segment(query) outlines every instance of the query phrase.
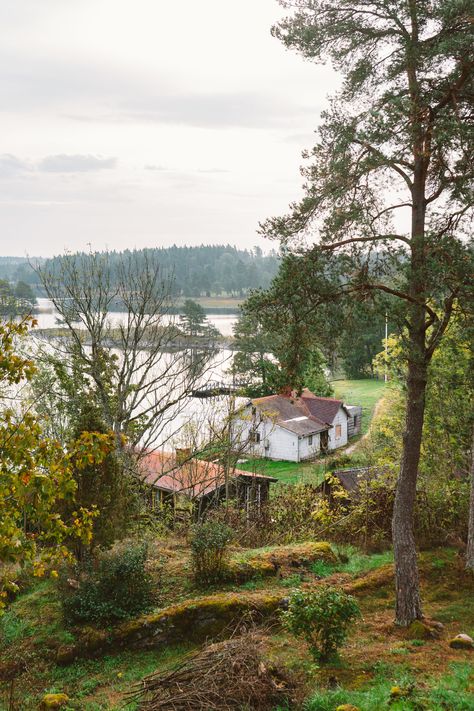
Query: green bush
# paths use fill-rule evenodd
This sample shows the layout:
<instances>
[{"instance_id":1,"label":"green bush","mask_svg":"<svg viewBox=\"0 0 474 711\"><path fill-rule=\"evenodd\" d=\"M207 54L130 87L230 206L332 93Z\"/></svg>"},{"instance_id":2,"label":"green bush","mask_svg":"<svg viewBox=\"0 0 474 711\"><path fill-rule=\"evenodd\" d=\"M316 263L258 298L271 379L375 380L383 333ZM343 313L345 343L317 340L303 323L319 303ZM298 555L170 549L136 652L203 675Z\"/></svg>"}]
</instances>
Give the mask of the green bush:
<instances>
[{"instance_id":1,"label":"green bush","mask_svg":"<svg viewBox=\"0 0 474 711\"><path fill-rule=\"evenodd\" d=\"M312 654L317 661L324 662L336 656L338 649L346 639L348 626L357 617L361 615L356 599L339 589L326 586L311 592L297 590L293 591L289 599L288 610L283 613L284 621L288 630L296 636L305 639L309 646Z\"/></svg>"},{"instance_id":2,"label":"green bush","mask_svg":"<svg viewBox=\"0 0 474 711\"><path fill-rule=\"evenodd\" d=\"M233 530L225 524L217 521L208 521L193 527L191 545L193 574L196 582L200 585L206 585L220 582L225 578L227 549L234 535Z\"/></svg>"},{"instance_id":3,"label":"green bush","mask_svg":"<svg viewBox=\"0 0 474 711\"><path fill-rule=\"evenodd\" d=\"M59 583L64 618L68 624L87 623L107 623L125 619L149 610L153 604L153 586L152 579L146 568L147 552L147 544L129 545L101 554L98 559L89 561L80 567L63 571Z\"/></svg>"}]
</instances>

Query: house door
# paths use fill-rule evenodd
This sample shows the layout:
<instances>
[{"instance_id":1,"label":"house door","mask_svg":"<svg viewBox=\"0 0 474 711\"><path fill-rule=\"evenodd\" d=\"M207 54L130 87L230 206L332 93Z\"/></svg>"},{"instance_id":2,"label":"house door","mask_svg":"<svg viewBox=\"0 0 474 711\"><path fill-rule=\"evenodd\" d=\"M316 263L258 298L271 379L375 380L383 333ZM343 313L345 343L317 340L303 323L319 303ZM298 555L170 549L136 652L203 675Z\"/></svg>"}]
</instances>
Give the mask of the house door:
<instances>
[{"instance_id":1,"label":"house door","mask_svg":"<svg viewBox=\"0 0 474 711\"><path fill-rule=\"evenodd\" d=\"M329 436L328 431L325 431L320 433L320 446L321 450L324 454L328 452L329 444Z\"/></svg>"}]
</instances>

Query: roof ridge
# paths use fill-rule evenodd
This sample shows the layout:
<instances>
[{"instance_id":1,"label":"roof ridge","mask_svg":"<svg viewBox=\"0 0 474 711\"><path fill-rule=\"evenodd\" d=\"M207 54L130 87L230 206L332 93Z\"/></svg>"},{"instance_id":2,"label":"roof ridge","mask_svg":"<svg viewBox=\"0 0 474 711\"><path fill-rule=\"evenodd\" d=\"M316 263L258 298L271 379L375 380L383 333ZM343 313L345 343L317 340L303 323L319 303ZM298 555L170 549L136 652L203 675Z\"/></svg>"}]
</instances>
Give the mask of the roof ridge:
<instances>
[{"instance_id":1,"label":"roof ridge","mask_svg":"<svg viewBox=\"0 0 474 711\"><path fill-rule=\"evenodd\" d=\"M323 400L327 401L344 403L344 401L337 398L326 397L314 395L315 394L311 393L311 397L306 396L306 398L305 397L303 393L301 397L302 399L314 399Z\"/></svg>"}]
</instances>

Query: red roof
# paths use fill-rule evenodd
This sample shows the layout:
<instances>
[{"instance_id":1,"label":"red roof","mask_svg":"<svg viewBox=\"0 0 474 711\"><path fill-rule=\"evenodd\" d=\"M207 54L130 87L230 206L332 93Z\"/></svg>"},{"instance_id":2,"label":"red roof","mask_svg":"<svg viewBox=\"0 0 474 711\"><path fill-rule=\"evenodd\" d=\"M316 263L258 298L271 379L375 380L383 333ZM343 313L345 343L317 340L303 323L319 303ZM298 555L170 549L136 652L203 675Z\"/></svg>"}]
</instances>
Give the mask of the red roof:
<instances>
[{"instance_id":1,"label":"red roof","mask_svg":"<svg viewBox=\"0 0 474 711\"><path fill-rule=\"evenodd\" d=\"M143 482L162 490L175 493L183 493L192 498L199 498L216 490L225 484L225 472L223 467L217 463L190 458L182 463L178 462L175 454L156 451L158 452L148 453L139 460L139 466L143 475ZM242 478L275 482L275 478L235 469L232 474L232 479Z\"/></svg>"},{"instance_id":2,"label":"red roof","mask_svg":"<svg viewBox=\"0 0 474 711\"><path fill-rule=\"evenodd\" d=\"M277 425L298 435L310 435L329 429L327 423L312 415L299 398L290 394L288 395L279 394L253 399L252 404L257 407L267 416L273 419Z\"/></svg>"},{"instance_id":3,"label":"red roof","mask_svg":"<svg viewBox=\"0 0 474 711\"><path fill-rule=\"evenodd\" d=\"M316 396L308 390L304 389L301 396L301 400L309 411L312 416L331 425L341 406L345 409L343 401L334 398L322 397Z\"/></svg>"},{"instance_id":4,"label":"red roof","mask_svg":"<svg viewBox=\"0 0 474 711\"><path fill-rule=\"evenodd\" d=\"M309 423L298 422L303 414L317 427L313 431L320 431L328 429L327 425L332 425L335 417L341 407L345 410L344 402L334 398L318 397L305 388L299 398L295 393L273 395L252 400L252 404L267 412L268 416L273 416L278 425L290 429L289 425L292 421L300 426L301 431L296 432L300 434L305 434ZM305 431L301 428L305 425Z\"/></svg>"}]
</instances>

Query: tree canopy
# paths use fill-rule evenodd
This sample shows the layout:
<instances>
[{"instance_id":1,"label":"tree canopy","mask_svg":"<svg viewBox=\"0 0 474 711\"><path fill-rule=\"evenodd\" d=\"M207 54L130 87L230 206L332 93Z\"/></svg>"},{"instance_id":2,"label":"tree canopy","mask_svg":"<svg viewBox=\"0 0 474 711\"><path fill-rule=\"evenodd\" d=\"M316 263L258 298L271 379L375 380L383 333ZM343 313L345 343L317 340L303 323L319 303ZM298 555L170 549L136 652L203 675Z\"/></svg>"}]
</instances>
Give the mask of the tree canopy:
<instances>
[{"instance_id":1,"label":"tree canopy","mask_svg":"<svg viewBox=\"0 0 474 711\"><path fill-rule=\"evenodd\" d=\"M280 4L295 11L273 28L273 34L287 46L315 62L331 62L342 76L342 87L322 115L315 146L305 153L303 196L283 217L270 218L260 227L264 236L280 240L285 251L299 253L314 277L300 285L299 274L286 270L291 283L294 324L301 322L301 303L308 310L344 297L366 300L379 293L394 297L406 340L407 390L404 445L394 507L393 534L396 568L397 622L405 626L422 616L413 528L413 515L429 365L451 319L455 303L468 310L472 304L472 253L467 244L473 211L474 161L474 31L471 0L372 0L368 2L345 0L297 0Z\"/></svg>"}]
</instances>

